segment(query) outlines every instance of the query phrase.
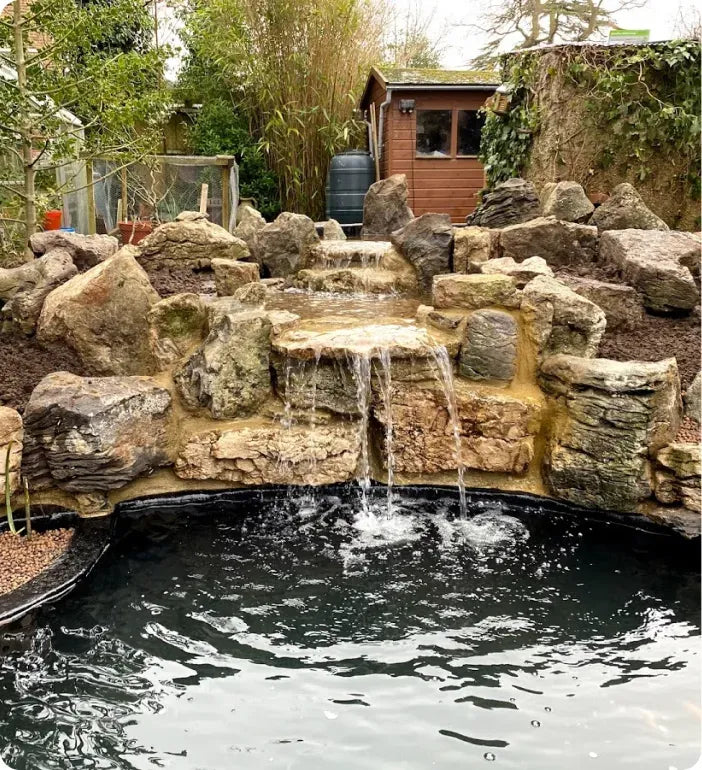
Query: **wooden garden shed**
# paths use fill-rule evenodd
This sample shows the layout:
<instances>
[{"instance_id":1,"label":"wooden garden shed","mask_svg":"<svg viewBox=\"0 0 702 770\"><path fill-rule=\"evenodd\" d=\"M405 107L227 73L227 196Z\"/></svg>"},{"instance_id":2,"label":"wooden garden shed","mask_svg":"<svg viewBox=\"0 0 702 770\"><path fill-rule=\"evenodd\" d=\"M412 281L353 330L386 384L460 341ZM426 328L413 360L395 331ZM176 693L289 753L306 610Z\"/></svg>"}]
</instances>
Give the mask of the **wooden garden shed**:
<instances>
[{"instance_id":1,"label":"wooden garden shed","mask_svg":"<svg viewBox=\"0 0 702 770\"><path fill-rule=\"evenodd\" d=\"M381 179L401 172L407 176L410 205L416 215L431 212L449 213L455 223L463 222L477 204L477 194L484 186L484 171L477 157L483 117L478 112L500 84L496 73L479 71L383 68L373 67L360 102L361 109L370 114L372 103L375 109L378 135L378 154Z\"/></svg>"}]
</instances>

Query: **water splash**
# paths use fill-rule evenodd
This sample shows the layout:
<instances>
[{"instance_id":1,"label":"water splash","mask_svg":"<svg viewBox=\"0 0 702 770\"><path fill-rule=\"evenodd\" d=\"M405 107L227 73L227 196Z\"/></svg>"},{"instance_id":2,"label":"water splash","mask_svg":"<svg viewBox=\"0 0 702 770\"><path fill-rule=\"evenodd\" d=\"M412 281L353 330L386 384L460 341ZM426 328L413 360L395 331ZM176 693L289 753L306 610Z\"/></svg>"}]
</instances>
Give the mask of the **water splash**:
<instances>
[{"instance_id":1,"label":"water splash","mask_svg":"<svg viewBox=\"0 0 702 770\"><path fill-rule=\"evenodd\" d=\"M445 346L440 345L429 348L437 371L437 378L442 386L446 400L455 446L455 456L457 468L460 512L461 518L465 519L467 515L467 504L465 484L465 465L462 459L460 425L458 413L456 391L452 363Z\"/></svg>"}]
</instances>

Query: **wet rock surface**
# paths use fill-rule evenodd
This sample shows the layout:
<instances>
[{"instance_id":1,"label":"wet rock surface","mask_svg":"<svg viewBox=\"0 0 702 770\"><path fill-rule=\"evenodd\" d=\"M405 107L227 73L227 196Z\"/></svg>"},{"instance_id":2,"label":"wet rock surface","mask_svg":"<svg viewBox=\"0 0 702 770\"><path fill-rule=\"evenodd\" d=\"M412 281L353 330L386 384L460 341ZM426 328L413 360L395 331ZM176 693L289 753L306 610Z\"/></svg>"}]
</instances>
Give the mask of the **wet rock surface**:
<instances>
[{"instance_id":1,"label":"wet rock surface","mask_svg":"<svg viewBox=\"0 0 702 770\"><path fill-rule=\"evenodd\" d=\"M466 224L492 228L499 228L528 221L541 215L541 204L533 184L521 178L513 178L497 185L494 190L485 195L482 202L475 211L466 218Z\"/></svg>"},{"instance_id":2,"label":"wet rock surface","mask_svg":"<svg viewBox=\"0 0 702 770\"><path fill-rule=\"evenodd\" d=\"M516 368L518 326L514 318L506 312L495 310L479 310L472 314L468 320L459 358L459 371L462 376L474 380L500 380L509 381L515 376Z\"/></svg>"},{"instance_id":3,"label":"wet rock surface","mask_svg":"<svg viewBox=\"0 0 702 770\"><path fill-rule=\"evenodd\" d=\"M113 375L152 374L155 368L149 342L148 313L159 298L150 283L147 275L130 253L120 252L82 274L77 275L48 294L45 300L37 326L38 340L45 344L63 344L75 351L85 369L93 375Z\"/></svg>"},{"instance_id":4,"label":"wet rock surface","mask_svg":"<svg viewBox=\"0 0 702 770\"><path fill-rule=\"evenodd\" d=\"M176 475L186 479L215 479L245 485L272 484L304 484L313 486L347 481L354 478L360 454L360 434L356 423L346 422L327 425L285 427L272 424L241 426L235 430L211 431L196 434L186 439L179 452L175 467Z\"/></svg>"},{"instance_id":5,"label":"wet rock surface","mask_svg":"<svg viewBox=\"0 0 702 770\"><path fill-rule=\"evenodd\" d=\"M25 411L25 446L22 466L32 488L56 487L73 492L103 491L120 487L140 475L172 462L171 394L150 377L122 377L84 378L64 372L49 374L34 390Z\"/></svg>"},{"instance_id":6,"label":"wet rock surface","mask_svg":"<svg viewBox=\"0 0 702 770\"><path fill-rule=\"evenodd\" d=\"M616 362L600 359L586 359L565 355L555 355L542 364L542 381L545 388L554 398L554 411L549 427L550 434L545 460L545 475L555 496L581 504L615 510L632 511L653 492L652 470L649 457L671 441L677 432L681 417L679 376L674 358L654 363Z\"/></svg>"},{"instance_id":7,"label":"wet rock surface","mask_svg":"<svg viewBox=\"0 0 702 770\"><path fill-rule=\"evenodd\" d=\"M362 238L389 238L393 232L405 226L412 220L414 216L408 204L408 192L405 174L396 174L380 180L371 185L365 197L364 202Z\"/></svg>"}]
</instances>

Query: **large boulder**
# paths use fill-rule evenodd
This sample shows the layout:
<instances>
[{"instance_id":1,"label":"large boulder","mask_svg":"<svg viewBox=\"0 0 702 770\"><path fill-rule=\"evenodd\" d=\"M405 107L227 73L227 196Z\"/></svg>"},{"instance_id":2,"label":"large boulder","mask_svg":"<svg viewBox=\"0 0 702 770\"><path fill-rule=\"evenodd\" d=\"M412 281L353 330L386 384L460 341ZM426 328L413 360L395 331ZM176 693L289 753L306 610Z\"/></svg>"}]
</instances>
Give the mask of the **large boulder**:
<instances>
[{"instance_id":1,"label":"large boulder","mask_svg":"<svg viewBox=\"0 0 702 770\"><path fill-rule=\"evenodd\" d=\"M575 222L583 222L587 220L594 210L594 206L587 196L583 188L579 183L572 181L561 181L553 186L546 196L543 208L544 217L553 216L560 220Z\"/></svg>"},{"instance_id":2,"label":"large boulder","mask_svg":"<svg viewBox=\"0 0 702 770\"><path fill-rule=\"evenodd\" d=\"M453 239L453 229L449 214L426 213L416 218L400 229L392 233L391 242L415 268L422 289L427 292L431 290L433 276L449 272L450 268Z\"/></svg>"},{"instance_id":3,"label":"large boulder","mask_svg":"<svg viewBox=\"0 0 702 770\"><path fill-rule=\"evenodd\" d=\"M511 225L526 222L541 215L541 205L536 191L532 183L520 178L512 178L496 186L494 190L485 195L481 204L473 213L467 216L465 223L490 228L501 228Z\"/></svg>"},{"instance_id":4,"label":"large boulder","mask_svg":"<svg viewBox=\"0 0 702 770\"><path fill-rule=\"evenodd\" d=\"M539 362L545 357L558 353L564 353L587 358L595 356L606 327L606 318L604 312L596 305L553 278L541 276L529 282L523 290L521 308L528 338L534 346Z\"/></svg>"},{"instance_id":5,"label":"large boulder","mask_svg":"<svg viewBox=\"0 0 702 770\"><path fill-rule=\"evenodd\" d=\"M544 259L540 257L535 256L528 258L521 262L516 262L512 257L506 257L491 259L481 265L479 272L485 274L500 274L509 276L514 279L518 288L522 288L534 278L540 276L553 277L553 272Z\"/></svg>"},{"instance_id":6,"label":"large boulder","mask_svg":"<svg viewBox=\"0 0 702 770\"><path fill-rule=\"evenodd\" d=\"M498 256L499 244L499 231L476 226L454 227L454 251L453 256L454 272L461 273L474 273L479 272L482 264Z\"/></svg>"},{"instance_id":7,"label":"large boulder","mask_svg":"<svg viewBox=\"0 0 702 770\"><path fill-rule=\"evenodd\" d=\"M33 234L30 238L30 246L35 256L40 256L56 249L61 249L69 253L75 265L79 271L83 271L98 264L116 253L119 248L119 242L115 237L101 234L91 235L85 235L58 230L52 230Z\"/></svg>"},{"instance_id":8,"label":"large boulder","mask_svg":"<svg viewBox=\"0 0 702 770\"><path fill-rule=\"evenodd\" d=\"M390 401L393 434L392 449L396 472L428 474L455 470L461 465L466 468L493 472L520 473L526 471L534 455L534 440L540 426L541 404L532 399L520 399L506 393L483 393L476 391L474 386L458 380L455 384L458 425L460 440L460 464L456 454L456 444L453 427L443 389L437 384L398 384L393 386ZM374 419L383 427L387 425L388 416L386 399L379 399L373 408Z\"/></svg>"},{"instance_id":9,"label":"large boulder","mask_svg":"<svg viewBox=\"0 0 702 770\"><path fill-rule=\"evenodd\" d=\"M624 280L641 292L645 306L651 310L664 313L692 310L699 301L700 292L692 274L699 275L700 243L686 233L638 229L606 231L602 235L600 241L600 257L603 262L616 266Z\"/></svg>"},{"instance_id":10,"label":"large boulder","mask_svg":"<svg viewBox=\"0 0 702 770\"><path fill-rule=\"evenodd\" d=\"M468 319L459 358L459 371L462 376L474 380L493 380L510 381L516 372L518 329L517 323L511 315L502 310L477 310Z\"/></svg>"},{"instance_id":11,"label":"large boulder","mask_svg":"<svg viewBox=\"0 0 702 770\"><path fill-rule=\"evenodd\" d=\"M587 359L566 355L556 355L543 362L541 372L543 386L553 397L548 444L545 459L546 478L554 495L579 504L624 511L634 511L639 503L650 496L653 490L650 457L674 438L681 420L680 382L675 358L653 363L619 362L602 359Z\"/></svg>"},{"instance_id":12,"label":"large boulder","mask_svg":"<svg viewBox=\"0 0 702 770\"><path fill-rule=\"evenodd\" d=\"M155 368L150 346L148 314L150 309L159 299L145 272L129 253L119 252L84 273L77 275L48 294L45 300L37 326L37 338L44 343L60 343L74 350L89 373L99 375L118 375L151 374Z\"/></svg>"},{"instance_id":13,"label":"large boulder","mask_svg":"<svg viewBox=\"0 0 702 770\"><path fill-rule=\"evenodd\" d=\"M0 493L4 498L5 490L5 470L7 466L9 470L10 493L14 492L20 487L20 472L23 450L23 438L24 434L22 417L16 410L5 406L0 406ZM9 467L7 464L9 452Z\"/></svg>"},{"instance_id":14,"label":"large boulder","mask_svg":"<svg viewBox=\"0 0 702 770\"><path fill-rule=\"evenodd\" d=\"M255 263L224 259L217 258L212 260L211 264L214 274L216 291L219 296L232 296L237 289L246 284L259 280L259 266Z\"/></svg>"},{"instance_id":15,"label":"large boulder","mask_svg":"<svg viewBox=\"0 0 702 770\"><path fill-rule=\"evenodd\" d=\"M702 502L700 486L702 469L701 453L702 447L699 443L679 443L675 442L661 449L656 455L657 465L655 472L655 496L658 501L665 504L674 504L681 503L685 508L699 514Z\"/></svg>"},{"instance_id":16,"label":"large boulder","mask_svg":"<svg viewBox=\"0 0 702 770\"><path fill-rule=\"evenodd\" d=\"M266 220L258 210L249 205L241 204L237 210L237 223L233 235L245 242L250 252L253 256L257 256L257 234L266 224Z\"/></svg>"},{"instance_id":17,"label":"large boulder","mask_svg":"<svg viewBox=\"0 0 702 770\"><path fill-rule=\"evenodd\" d=\"M552 267L593 263L598 259L598 237L596 228L586 225L558 220L554 217L539 217L522 224L505 227L500 234L500 246L502 255L521 262L530 257L541 256Z\"/></svg>"},{"instance_id":18,"label":"large boulder","mask_svg":"<svg viewBox=\"0 0 702 770\"><path fill-rule=\"evenodd\" d=\"M331 240L338 241L348 239L340 223L331 217L331 219L324 221L322 225L322 235L324 240Z\"/></svg>"},{"instance_id":19,"label":"large boulder","mask_svg":"<svg viewBox=\"0 0 702 770\"><path fill-rule=\"evenodd\" d=\"M366 194L364 201L362 238L387 238L395 231L403 227L413 219L413 214L408 205L408 192L405 174L396 174L372 184Z\"/></svg>"},{"instance_id":20,"label":"large boulder","mask_svg":"<svg viewBox=\"0 0 702 770\"><path fill-rule=\"evenodd\" d=\"M171 411L171 394L150 377L124 377L84 378L65 372L56 372L47 376L37 385L25 409L25 449L23 467L32 488L58 487L73 492L97 492L120 487L140 475L172 462L173 457Z\"/></svg>"},{"instance_id":21,"label":"large boulder","mask_svg":"<svg viewBox=\"0 0 702 770\"><path fill-rule=\"evenodd\" d=\"M207 409L213 418L222 419L250 416L258 410L270 395L271 385L269 368L271 323L265 312L257 309L243 309L235 300L225 300L208 307L209 333L204 342L185 364L175 374L174 379L184 404L192 410Z\"/></svg>"},{"instance_id":22,"label":"large boulder","mask_svg":"<svg viewBox=\"0 0 702 770\"><path fill-rule=\"evenodd\" d=\"M280 424L267 424L222 431L210 430L192 435L183 444L175 464L175 472L180 478L200 480L215 479L232 483L248 485L277 484L316 485L346 482L354 479L360 455L360 432L356 424L350 421L323 425L286 427Z\"/></svg>"},{"instance_id":23,"label":"large boulder","mask_svg":"<svg viewBox=\"0 0 702 770\"><path fill-rule=\"evenodd\" d=\"M583 277L560 274L558 278L578 294L592 301L604 311L607 322L607 329L611 331L619 329L635 329L643 319L644 312L641 296L634 288L620 283L610 283Z\"/></svg>"},{"instance_id":24,"label":"large boulder","mask_svg":"<svg viewBox=\"0 0 702 770\"><path fill-rule=\"evenodd\" d=\"M15 325L26 334L30 334L34 331L46 297L53 290L77 274L77 270L69 253L62 249L54 249L43 256L16 268L0 269L0 287L5 289L0 295L6 302L2 309L3 318Z\"/></svg>"},{"instance_id":25,"label":"large boulder","mask_svg":"<svg viewBox=\"0 0 702 770\"><path fill-rule=\"evenodd\" d=\"M645 230L669 230L667 224L650 210L645 204L637 190L630 183L621 183L613 189L609 198L597 208L590 219L590 224L596 226L599 231L634 229Z\"/></svg>"},{"instance_id":26,"label":"large boulder","mask_svg":"<svg viewBox=\"0 0 702 770\"><path fill-rule=\"evenodd\" d=\"M449 274L436 276L433 281L432 300L433 306L440 309L453 307L473 310L493 306L500 306L512 308L520 307L520 296L517 290L515 281L507 275L495 274L490 275L476 274Z\"/></svg>"},{"instance_id":27,"label":"large boulder","mask_svg":"<svg viewBox=\"0 0 702 770\"><path fill-rule=\"evenodd\" d=\"M256 238L256 259L272 277L287 277L294 274L306 260L311 248L320 242L314 222L305 215L283 212L271 223L266 225L258 231Z\"/></svg>"},{"instance_id":28,"label":"large boulder","mask_svg":"<svg viewBox=\"0 0 702 770\"><path fill-rule=\"evenodd\" d=\"M207 215L196 212L182 212L174 221L165 223L156 228L153 232L138 244L139 261L145 265L161 268L166 267L185 267L192 268L209 267L213 258L236 259L244 259L250 257L250 251L245 242L231 234L224 228L209 221Z\"/></svg>"},{"instance_id":29,"label":"large boulder","mask_svg":"<svg viewBox=\"0 0 702 770\"><path fill-rule=\"evenodd\" d=\"M150 308L148 316L150 341L154 358L159 369L167 369L192 352L203 341L207 328L207 319L205 305L198 294L184 293L171 296L161 300Z\"/></svg>"}]
</instances>

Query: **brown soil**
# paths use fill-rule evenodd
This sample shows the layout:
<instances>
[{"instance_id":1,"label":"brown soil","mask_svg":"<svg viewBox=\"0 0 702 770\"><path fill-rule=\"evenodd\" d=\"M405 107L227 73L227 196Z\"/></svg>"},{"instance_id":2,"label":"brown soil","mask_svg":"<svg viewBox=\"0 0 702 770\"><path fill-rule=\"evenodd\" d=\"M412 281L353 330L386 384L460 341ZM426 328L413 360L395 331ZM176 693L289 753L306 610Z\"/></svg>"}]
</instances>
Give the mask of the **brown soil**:
<instances>
[{"instance_id":1,"label":"brown soil","mask_svg":"<svg viewBox=\"0 0 702 770\"><path fill-rule=\"evenodd\" d=\"M214 276L212 271L207 269L197 270L182 268L177 269L169 268L158 269L154 268L145 268L153 287L161 297L165 297L180 293L188 293L205 294L214 292Z\"/></svg>"},{"instance_id":2,"label":"brown soil","mask_svg":"<svg viewBox=\"0 0 702 770\"><path fill-rule=\"evenodd\" d=\"M41 533L35 533L29 538L7 532L0 535L0 595L5 594L19 587L35 577L59 557L69 546L73 536L73 529L57 529Z\"/></svg>"},{"instance_id":3,"label":"brown soil","mask_svg":"<svg viewBox=\"0 0 702 770\"><path fill-rule=\"evenodd\" d=\"M78 375L86 374L77 357L67 348L62 346L42 347L34 337L29 338L19 333L1 333L0 338L0 400L0 404L15 408L22 413L32 391L42 378L53 371L68 371Z\"/></svg>"},{"instance_id":4,"label":"brown soil","mask_svg":"<svg viewBox=\"0 0 702 770\"><path fill-rule=\"evenodd\" d=\"M691 383L700 368L700 317L698 308L687 317L674 318L645 314L641 323L633 330L617 330L605 333L599 352L601 357L622 361L630 360L653 361L661 360L672 356L676 358L680 374L683 392Z\"/></svg>"}]
</instances>

